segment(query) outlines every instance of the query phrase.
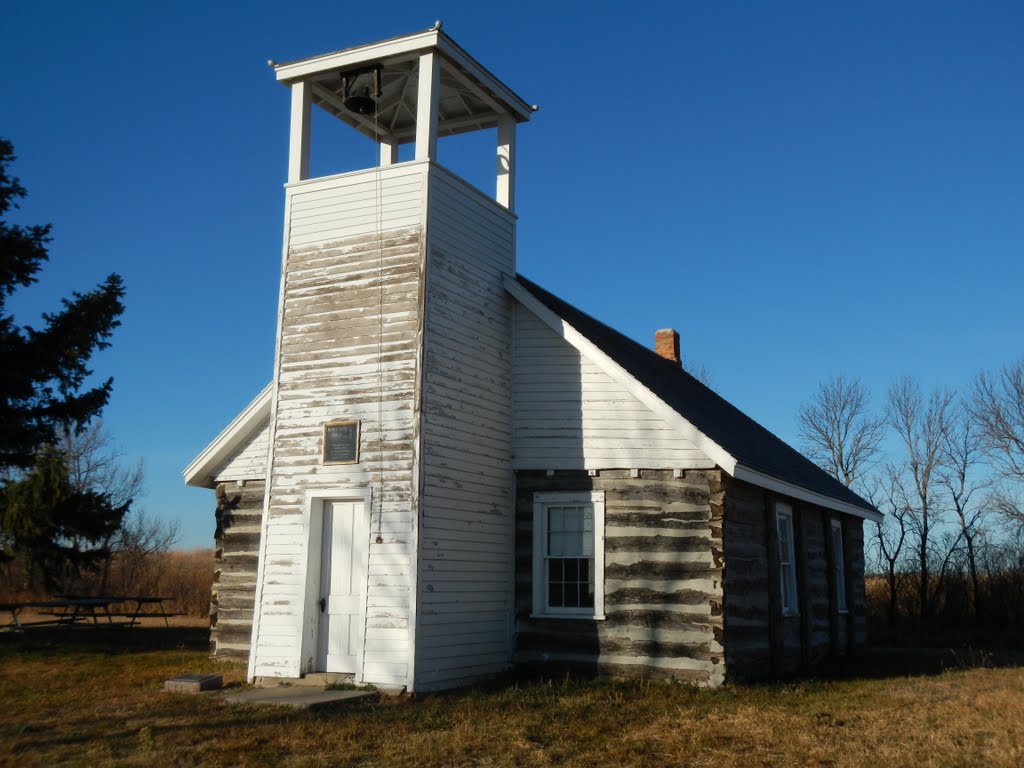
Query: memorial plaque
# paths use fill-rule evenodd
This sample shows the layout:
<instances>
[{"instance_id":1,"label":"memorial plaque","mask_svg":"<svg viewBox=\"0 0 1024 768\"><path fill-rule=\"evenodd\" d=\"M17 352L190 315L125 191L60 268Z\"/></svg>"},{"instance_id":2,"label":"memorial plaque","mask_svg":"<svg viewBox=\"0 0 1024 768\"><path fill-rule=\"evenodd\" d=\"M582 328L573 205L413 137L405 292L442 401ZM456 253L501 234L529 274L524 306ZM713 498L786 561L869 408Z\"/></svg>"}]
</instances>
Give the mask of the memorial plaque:
<instances>
[{"instance_id":1,"label":"memorial plaque","mask_svg":"<svg viewBox=\"0 0 1024 768\"><path fill-rule=\"evenodd\" d=\"M323 464L354 464L359 462L359 445L360 421L339 421L325 424L323 442Z\"/></svg>"}]
</instances>

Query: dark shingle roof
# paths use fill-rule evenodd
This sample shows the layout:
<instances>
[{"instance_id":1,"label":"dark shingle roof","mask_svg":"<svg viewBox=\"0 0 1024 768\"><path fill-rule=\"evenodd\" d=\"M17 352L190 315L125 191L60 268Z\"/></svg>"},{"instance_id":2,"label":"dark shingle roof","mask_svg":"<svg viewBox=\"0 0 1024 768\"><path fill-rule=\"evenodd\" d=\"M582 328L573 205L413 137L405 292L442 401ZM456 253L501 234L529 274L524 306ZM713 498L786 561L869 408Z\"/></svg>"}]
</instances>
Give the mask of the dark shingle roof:
<instances>
[{"instance_id":1,"label":"dark shingle roof","mask_svg":"<svg viewBox=\"0 0 1024 768\"><path fill-rule=\"evenodd\" d=\"M769 431L722 398L679 366L565 302L521 275L517 275L518 282L545 306L568 323L663 401L736 459L741 466L838 501L873 511L870 504Z\"/></svg>"}]
</instances>

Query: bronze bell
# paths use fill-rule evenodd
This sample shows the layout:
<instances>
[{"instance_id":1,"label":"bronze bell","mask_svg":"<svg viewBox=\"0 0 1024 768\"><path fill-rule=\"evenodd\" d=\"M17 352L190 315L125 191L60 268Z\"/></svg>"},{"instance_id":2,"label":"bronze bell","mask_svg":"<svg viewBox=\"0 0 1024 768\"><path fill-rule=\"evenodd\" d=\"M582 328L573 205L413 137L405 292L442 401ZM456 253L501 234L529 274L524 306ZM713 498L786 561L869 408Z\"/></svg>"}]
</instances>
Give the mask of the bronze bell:
<instances>
[{"instance_id":1,"label":"bronze bell","mask_svg":"<svg viewBox=\"0 0 1024 768\"><path fill-rule=\"evenodd\" d=\"M377 107L376 99L380 97L380 70L378 66L368 70L348 73L342 76L342 97L345 108L354 113L362 115L373 115Z\"/></svg>"}]
</instances>

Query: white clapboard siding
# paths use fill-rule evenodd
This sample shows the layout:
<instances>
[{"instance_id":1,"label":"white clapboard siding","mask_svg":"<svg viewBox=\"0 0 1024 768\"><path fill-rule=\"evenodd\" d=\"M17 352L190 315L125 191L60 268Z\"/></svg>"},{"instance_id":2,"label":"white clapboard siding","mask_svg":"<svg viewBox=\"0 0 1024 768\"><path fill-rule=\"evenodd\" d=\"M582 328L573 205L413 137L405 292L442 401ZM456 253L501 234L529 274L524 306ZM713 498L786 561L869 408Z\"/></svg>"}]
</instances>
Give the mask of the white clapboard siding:
<instances>
[{"instance_id":1,"label":"white clapboard siding","mask_svg":"<svg viewBox=\"0 0 1024 768\"><path fill-rule=\"evenodd\" d=\"M410 163L290 185L286 194L286 254L279 334L273 453L266 532L261 563L263 582L257 609L260 613L253 645L255 675L295 677L304 672L316 654L303 646L307 576L309 493L353 493L372 489L368 567L363 665L357 678L373 684L405 685L410 682L410 626L414 533L413 472L416 434L415 413L425 180L428 164ZM361 421L360 461L352 465L324 465L321 459L323 422L340 419Z\"/></svg>"},{"instance_id":2,"label":"white clapboard siding","mask_svg":"<svg viewBox=\"0 0 1024 768\"><path fill-rule=\"evenodd\" d=\"M234 452L213 474L216 482L224 482L255 479L263 479L266 473L269 432L269 418L263 421L239 446Z\"/></svg>"},{"instance_id":3,"label":"white clapboard siding","mask_svg":"<svg viewBox=\"0 0 1024 768\"><path fill-rule=\"evenodd\" d=\"M416 690L447 687L504 669L511 659L509 618L512 610L514 516L511 467L511 306L501 284L502 275L514 272L514 218L504 209L437 166L430 175L423 399L423 469L416 639Z\"/></svg>"},{"instance_id":4,"label":"white clapboard siding","mask_svg":"<svg viewBox=\"0 0 1024 768\"><path fill-rule=\"evenodd\" d=\"M515 469L607 469L644 468L655 469L708 467L713 464L703 453L632 395L628 389L602 370L524 307L517 305L515 313L514 399L515 403L514 464Z\"/></svg>"}]
</instances>

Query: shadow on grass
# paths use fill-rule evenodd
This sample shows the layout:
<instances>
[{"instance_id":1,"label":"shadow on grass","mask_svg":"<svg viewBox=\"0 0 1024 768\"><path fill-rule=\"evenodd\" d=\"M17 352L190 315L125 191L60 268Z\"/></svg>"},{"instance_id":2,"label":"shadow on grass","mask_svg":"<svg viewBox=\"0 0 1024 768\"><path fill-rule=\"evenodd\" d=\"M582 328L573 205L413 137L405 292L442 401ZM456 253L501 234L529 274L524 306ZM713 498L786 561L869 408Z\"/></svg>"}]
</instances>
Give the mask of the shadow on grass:
<instances>
[{"instance_id":1,"label":"shadow on grass","mask_svg":"<svg viewBox=\"0 0 1024 768\"><path fill-rule=\"evenodd\" d=\"M209 649L209 627L169 627L148 626L136 627L91 625L69 627L46 627L28 628L22 631L0 633L0 653L53 652L58 653L72 651L99 653L127 653L172 650L205 651Z\"/></svg>"},{"instance_id":2,"label":"shadow on grass","mask_svg":"<svg viewBox=\"0 0 1024 768\"><path fill-rule=\"evenodd\" d=\"M1024 666L1024 650L1012 648L989 649L969 646L954 648L908 647L892 647L874 646L863 649L855 657L830 660L816 676L828 679L868 678L875 679L891 677L936 675L946 671L979 668L1007 668Z\"/></svg>"},{"instance_id":3,"label":"shadow on grass","mask_svg":"<svg viewBox=\"0 0 1024 768\"><path fill-rule=\"evenodd\" d=\"M294 721L296 717L294 713L270 714L260 717L255 716L212 718L204 722L197 722L175 712L164 717L181 716L182 722L159 725L149 722L138 727L117 729L112 728L109 719L82 720L75 723L76 733L50 738L50 731L31 727L13 728L13 735L24 740L13 745L12 753L16 754L54 746L62 747L89 744L101 739L108 744L120 742L129 744L138 740L142 731L149 738L161 735L173 735L185 732L190 733L197 744L202 742L206 733L217 734L231 728L249 729L276 725Z\"/></svg>"},{"instance_id":4,"label":"shadow on grass","mask_svg":"<svg viewBox=\"0 0 1024 768\"><path fill-rule=\"evenodd\" d=\"M19 632L0 632L0 654L32 654L57 655L68 652L115 654L175 650L205 652L209 650L209 628L204 626L144 626L138 627L82 625L69 628L53 627L29 628ZM810 674L800 675L790 679L848 679L857 678L878 679L892 677L936 675L949 670L980 668L1007 668L1024 666L1024 648L940 647L868 646L855 656L829 660ZM574 665L570 668L520 668L468 687L491 691L521 684L528 685L546 681L584 681L599 677L597 670L583 665Z\"/></svg>"}]
</instances>

